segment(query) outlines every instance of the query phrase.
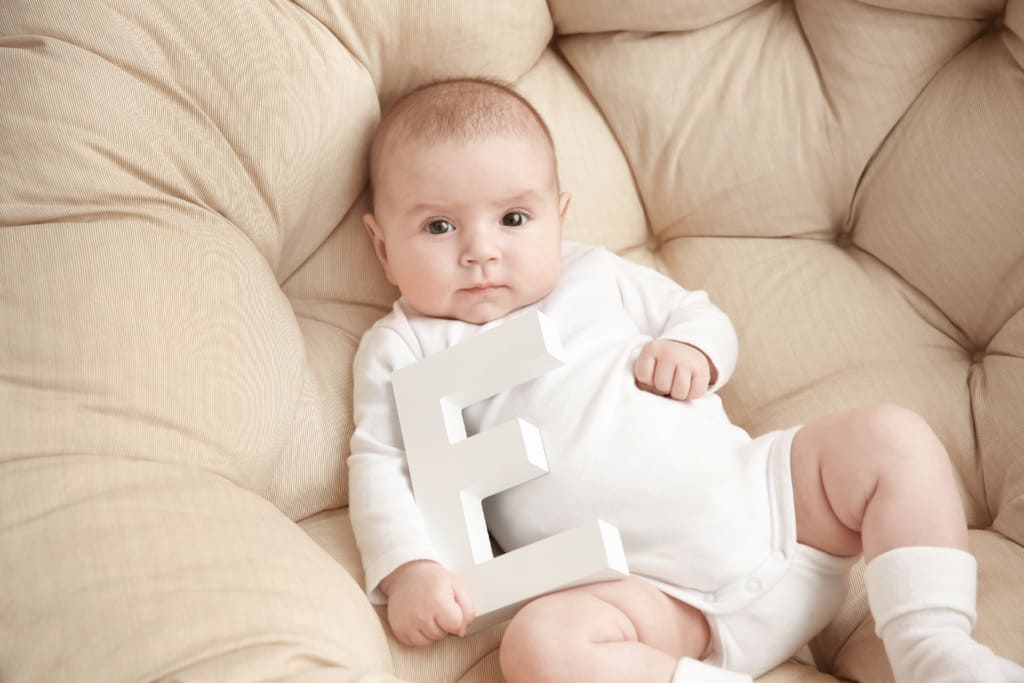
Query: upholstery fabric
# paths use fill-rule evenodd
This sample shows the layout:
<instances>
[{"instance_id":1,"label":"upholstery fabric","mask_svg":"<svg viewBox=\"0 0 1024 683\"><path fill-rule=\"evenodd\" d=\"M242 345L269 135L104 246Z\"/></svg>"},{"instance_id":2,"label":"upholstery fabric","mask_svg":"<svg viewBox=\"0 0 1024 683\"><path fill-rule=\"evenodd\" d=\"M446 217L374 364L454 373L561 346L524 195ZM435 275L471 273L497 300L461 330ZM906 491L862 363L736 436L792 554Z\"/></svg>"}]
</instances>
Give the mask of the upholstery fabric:
<instances>
[{"instance_id":1,"label":"upholstery fabric","mask_svg":"<svg viewBox=\"0 0 1024 683\"><path fill-rule=\"evenodd\" d=\"M3 0L0 17L0 681L237 681L501 683L496 654L502 627L414 651L395 642L360 590L361 567L348 522L345 460L351 429L351 361L360 335L394 300L360 224L366 205L365 152L381 110L410 87L439 78L471 75L509 80L538 108L554 132L562 187L574 194L564 237L602 245L703 290L731 316L740 334L741 363L722 397L733 419L753 434L804 422L818 414L873 402L899 403L924 414L945 443L955 466L981 572L977 637L1003 655L1024 662L1024 160L1024 0L650 0L646 2L531 0L133 2L129 0ZM859 566L842 612L810 646L819 670L794 660L762 678L773 683L892 680L867 609Z\"/></svg>"}]
</instances>

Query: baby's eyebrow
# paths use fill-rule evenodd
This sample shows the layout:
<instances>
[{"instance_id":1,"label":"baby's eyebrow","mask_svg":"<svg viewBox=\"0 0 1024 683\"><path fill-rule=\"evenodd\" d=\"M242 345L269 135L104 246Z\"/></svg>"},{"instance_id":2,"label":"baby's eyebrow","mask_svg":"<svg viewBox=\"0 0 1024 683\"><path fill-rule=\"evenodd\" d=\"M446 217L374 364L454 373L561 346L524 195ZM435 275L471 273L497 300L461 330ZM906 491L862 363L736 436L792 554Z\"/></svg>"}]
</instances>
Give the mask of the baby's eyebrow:
<instances>
[{"instance_id":1,"label":"baby's eyebrow","mask_svg":"<svg viewBox=\"0 0 1024 683\"><path fill-rule=\"evenodd\" d=\"M493 206L508 206L520 203L535 201L541 197L540 193L532 189L530 189L513 196L493 202Z\"/></svg>"},{"instance_id":2,"label":"baby's eyebrow","mask_svg":"<svg viewBox=\"0 0 1024 683\"><path fill-rule=\"evenodd\" d=\"M408 215L427 212L428 213L446 213L451 206L446 203L442 202L420 201L405 209L403 213Z\"/></svg>"},{"instance_id":3,"label":"baby's eyebrow","mask_svg":"<svg viewBox=\"0 0 1024 683\"><path fill-rule=\"evenodd\" d=\"M426 200L418 202L403 210L403 214L410 215L424 213L449 213L452 209L452 203ZM502 208L535 201L541 198L541 193L533 189L529 189L512 196L488 202L492 207Z\"/></svg>"}]
</instances>

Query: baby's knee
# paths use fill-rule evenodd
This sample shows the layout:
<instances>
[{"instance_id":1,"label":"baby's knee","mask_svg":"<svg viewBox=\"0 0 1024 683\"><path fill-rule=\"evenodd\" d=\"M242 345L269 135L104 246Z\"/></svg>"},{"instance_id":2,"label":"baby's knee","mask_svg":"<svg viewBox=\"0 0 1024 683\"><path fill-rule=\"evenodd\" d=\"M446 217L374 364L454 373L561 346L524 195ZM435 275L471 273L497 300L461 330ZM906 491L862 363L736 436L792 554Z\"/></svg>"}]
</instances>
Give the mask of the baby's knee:
<instances>
[{"instance_id":1,"label":"baby's knee","mask_svg":"<svg viewBox=\"0 0 1024 683\"><path fill-rule=\"evenodd\" d=\"M880 404L863 408L855 412L856 428L871 446L869 454L881 460L880 464L887 469L904 464L913 469L930 465L948 466L948 458L941 442L927 421L919 414L905 407L889 404Z\"/></svg>"},{"instance_id":2,"label":"baby's knee","mask_svg":"<svg viewBox=\"0 0 1024 683\"><path fill-rule=\"evenodd\" d=\"M500 647L499 660L503 674L509 683L543 683L572 680L573 673L585 668L595 644L636 639L634 631L626 616L618 609L591 593L592 585L542 596L524 606L508 625Z\"/></svg>"},{"instance_id":3,"label":"baby's knee","mask_svg":"<svg viewBox=\"0 0 1024 683\"><path fill-rule=\"evenodd\" d=\"M864 436L881 445L896 445L933 437L934 433L926 420L913 410L895 404L877 404L858 409L853 414L856 429Z\"/></svg>"},{"instance_id":4,"label":"baby's knee","mask_svg":"<svg viewBox=\"0 0 1024 683\"><path fill-rule=\"evenodd\" d=\"M887 439L897 438L909 431L930 430L928 423L915 411L896 404L876 404L863 407L853 412L862 429L877 437Z\"/></svg>"},{"instance_id":5,"label":"baby's knee","mask_svg":"<svg viewBox=\"0 0 1024 683\"><path fill-rule=\"evenodd\" d=\"M561 623L549 599L541 598L524 606L509 623L502 638L499 651L499 662L502 673L507 683L542 683L549 679L549 674L557 665L553 660L567 657L568 653L560 635L566 633L566 625Z\"/></svg>"}]
</instances>

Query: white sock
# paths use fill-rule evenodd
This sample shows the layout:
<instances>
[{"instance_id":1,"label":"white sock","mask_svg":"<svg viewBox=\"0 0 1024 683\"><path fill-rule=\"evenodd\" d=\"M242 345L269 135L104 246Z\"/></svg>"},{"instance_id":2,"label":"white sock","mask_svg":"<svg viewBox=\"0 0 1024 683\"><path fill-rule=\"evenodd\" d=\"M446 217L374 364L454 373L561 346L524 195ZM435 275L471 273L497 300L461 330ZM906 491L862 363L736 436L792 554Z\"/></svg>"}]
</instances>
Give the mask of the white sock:
<instances>
[{"instance_id":1,"label":"white sock","mask_svg":"<svg viewBox=\"0 0 1024 683\"><path fill-rule=\"evenodd\" d=\"M671 683L752 683L753 679L748 675L732 672L689 658L681 658L672 679Z\"/></svg>"},{"instance_id":2,"label":"white sock","mask_svg":"<svg viewBox=\"0 0 1024 683\"><path fill-rule=\"evenodd\" d=\"M897 683L1024 683L1024 667L1002 658L973 639L970 634L976 621L977 562L971 554L957 549L934 547L905 547L892 550L875 557L868 565L865 574L869 604L876 623L876 632L882 639Z\"/></svg>"}]
</instances>

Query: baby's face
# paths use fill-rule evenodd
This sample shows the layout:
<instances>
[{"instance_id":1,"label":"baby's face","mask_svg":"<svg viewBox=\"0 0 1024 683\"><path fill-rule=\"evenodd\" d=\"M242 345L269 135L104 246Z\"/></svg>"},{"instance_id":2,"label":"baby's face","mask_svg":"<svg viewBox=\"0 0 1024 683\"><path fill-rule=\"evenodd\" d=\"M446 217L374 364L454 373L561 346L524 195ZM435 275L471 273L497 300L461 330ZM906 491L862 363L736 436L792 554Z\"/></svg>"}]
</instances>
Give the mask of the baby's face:
<instances>
[{"instance_id":1,"label":"baby's face","mask_svg":"<svg viewBox=\"0 0 1024 683\"><path fill-rule=\"evenodd\" d=\"M363 217L389 281L397 286L408 303L423 315L483 324L545 297L555 286L560 270L561 225L570 199L568 193L559 194L551 150L540 136L488 136L481 140L397 144L385 153L386 167L375 187L375 213Z\"/></svg>"}]
</instances>

